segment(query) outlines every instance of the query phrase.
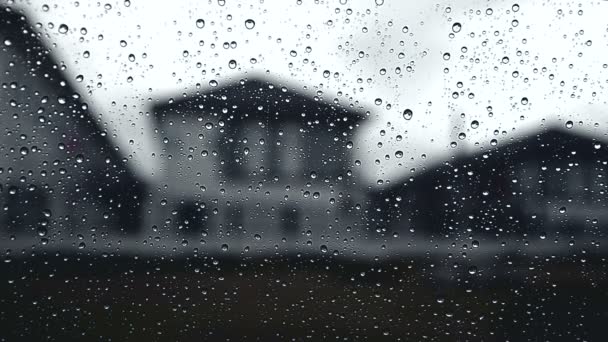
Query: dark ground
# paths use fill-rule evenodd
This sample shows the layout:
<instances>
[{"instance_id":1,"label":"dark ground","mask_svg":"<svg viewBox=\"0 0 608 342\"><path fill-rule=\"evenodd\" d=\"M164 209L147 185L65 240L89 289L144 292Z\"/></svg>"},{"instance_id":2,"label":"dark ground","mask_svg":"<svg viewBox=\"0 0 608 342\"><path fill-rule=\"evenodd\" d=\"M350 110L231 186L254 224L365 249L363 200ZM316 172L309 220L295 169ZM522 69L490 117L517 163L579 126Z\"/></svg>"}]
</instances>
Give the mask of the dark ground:
<instances>
[{"instance_id":1,"label":"dark ground","mask_svg":"<svg viewBox=\"0 0 608 342\"><path fill-rule=\"evenodd\" d=\"M467 267L453 268L453 261L431 266L431 261L411 259L387 263L359 264L337 260L306 257L288 259L238 260L219 260L206 257L141 259L113 256L101 257L40 255L35 257L10 259L1 265L3 279L0 283L0 339L9 341L130 340L187 341L214 340L347 340L478 341L605 341L608 330L608 294L605 259L598 257L581 260L574 258L542 259L516 262L508 266L488 266L471 275Z\"/></svg>"}]
</instances>

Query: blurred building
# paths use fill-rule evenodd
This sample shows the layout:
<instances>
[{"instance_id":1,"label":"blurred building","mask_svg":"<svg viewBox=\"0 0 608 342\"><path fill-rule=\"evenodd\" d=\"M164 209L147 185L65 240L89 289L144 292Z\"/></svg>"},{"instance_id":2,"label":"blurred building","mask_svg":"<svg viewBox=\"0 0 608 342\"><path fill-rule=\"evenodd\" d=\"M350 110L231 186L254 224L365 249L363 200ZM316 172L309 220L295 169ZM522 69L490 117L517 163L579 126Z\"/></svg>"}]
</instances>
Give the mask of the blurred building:
<instances>
[{"instance_id":1,"label":"blurred building","mask_svg":"<svg viewBox=\"0 0 608 342\"><path fill-rule=\"evenodd\" d=\"M504 242L546 239L550 241L558 240L563 243L580 238L598 241L607 235L601 230L602 221L608 219L608 208L605 200L607 193L608 148L600 142L559 129L545 131L472 156L457 157L434 169L430 169L375 194L370 214L372 228L388 236L395 233L401 234L412 240L447 241L457 242L486 241Z\"/></svg>"},{"instance_id":2,"label":"blurred building","mask_svg":"<svg viewBox=\"0 0 608 342\"><path fill-rule=\"evenodd\" d=\"M106 238L109 233L114 237L136 232L139 226L142 188L120 156L118 148L111 144L101 115L94 115L63 75L66 66L54 59L50 50L41 43L40 34L30 26L24 16L7 8L0 8L0 120L2 127L0 138L0 153L3 162L0 166L0 219L2 240L9 243L27 245L32 237L50 246L76 246L93 249L96 241L99 245L115 242Z\"/></svg>"},{"instance_id":3,"label":"blurred building","mask_svg":"<svg viewBox=\"0 0 608 342\"><path fill-rule=\"evenodd\" d=\"M364 115L358 110L304 95L278 82L255 78L250 78L187 97L177 98L154 108L158 138L162 140L164 148L160 157L164 160L164 180L154 191L153 207L149 212L147 226L158 232L158 236L172 236L186 243L220 247L240 252L252 248L265 251L284 250L295 252L313 249L317 251L329 241L334 242L347 239L361 223L356 206L365 202L362 191L351 171L354 163L351 157L354 132Z\"/></svg>"}]
</instances>

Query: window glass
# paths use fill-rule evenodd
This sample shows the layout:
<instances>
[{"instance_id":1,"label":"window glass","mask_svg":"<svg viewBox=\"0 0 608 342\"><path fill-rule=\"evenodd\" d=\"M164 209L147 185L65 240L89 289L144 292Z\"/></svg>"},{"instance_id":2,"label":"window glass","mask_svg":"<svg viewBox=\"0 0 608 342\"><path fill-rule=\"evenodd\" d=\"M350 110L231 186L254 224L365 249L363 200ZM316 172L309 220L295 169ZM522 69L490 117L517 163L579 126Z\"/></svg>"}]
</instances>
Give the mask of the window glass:
<instances>
[{"instance_id":1,"label":"window glass","mask_svg":"<svg viewBox=\"0 0 608 342\"><path fill-rule=\"evenodd\" d=\"M606 290L608 142L605 93L608 74L606 39L608 2L466 0L462 1L316 0L94 1L0 0L0 280L0 341L143 340L248 340L553 341L603 341L608 302Z\"/></svg>"}]
</instances>

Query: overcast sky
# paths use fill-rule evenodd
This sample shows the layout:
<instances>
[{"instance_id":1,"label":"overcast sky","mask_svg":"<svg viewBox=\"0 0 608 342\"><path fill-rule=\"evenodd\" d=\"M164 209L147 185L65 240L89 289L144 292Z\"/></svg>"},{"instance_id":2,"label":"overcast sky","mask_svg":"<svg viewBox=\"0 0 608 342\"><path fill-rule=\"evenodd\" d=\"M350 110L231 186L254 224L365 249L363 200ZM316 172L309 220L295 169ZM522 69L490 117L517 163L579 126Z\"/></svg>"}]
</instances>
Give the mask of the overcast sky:
<instances>
[{"instance_id":1,"label":"overcast sky","mask_svg":"<svg viewBox=\"0 0 608 342\"><path fill-rule=\"evenodd\" d=\"M372 113L358 134L357 151L367 181L374 183L379 179L396 181L423 167L439 163L457 153L475 153L488 146L494 138L499 146L514 137L528 135L548 125L567 129L567 121L573 121L572 129L604 140L607 125L606 98L608 51L608 3L602 1L584 2L552 1L452 1L353 0L319 1L304 0L224 1L66 1L18 0L13 7L22 8L32 23L38 23L56 58L68 65L67 74L78 91L111 128L116 144L138 164L141 176L154 177L159 164L152 154L160 148L152 133L153 125L149 112L153 103L196 90L197 82L204 90L212 79L221 85L252 75L266 75L271 79L312 94L322 91L326 101L338 98L342 104L356 103ZM408 121L403 114L407 108L414 113ZM397 159L396 151L402 151L404 156Z\"/></svg>"}]
</instances>

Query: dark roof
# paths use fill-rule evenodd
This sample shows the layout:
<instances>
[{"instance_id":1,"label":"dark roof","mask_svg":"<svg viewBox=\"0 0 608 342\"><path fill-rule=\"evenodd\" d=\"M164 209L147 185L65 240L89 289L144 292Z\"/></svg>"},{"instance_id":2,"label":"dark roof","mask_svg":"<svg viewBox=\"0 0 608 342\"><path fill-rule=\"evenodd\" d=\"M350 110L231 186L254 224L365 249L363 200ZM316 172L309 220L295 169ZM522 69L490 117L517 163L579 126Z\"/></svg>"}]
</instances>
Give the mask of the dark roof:
<instances>
[{"instance_id":1,"label":"dark roof","mask_svg":"<svg viewBox=\"0 0 608 342\"><path fill-rule=\"evenodd\" d=\"M99 124L88 110L88 106L81 101L81 97L71 86L70 82L65 79L63 70L65 66L56 62L51 52L41 41L40 34L31 27L25 16L16 12L12 8L0 6L0 53L10 53L15 50L9 58L17 64L25 65L27 69L27 74L3 75L3 82L17 81L33 88L29 92L40 91L40 97L47 95L44 92L46 86L50 88L53 96L57 96L57 99L49 98L47 107L62 114L54 117L53 124L58 127L60 133L68 132L93 145L100 150L95 153L98 158L102 155L111 159L115 167L127 169L126 164L121 160L121 156L112 145L107 137L106 132L100 129ZM0 101L8 101L8 98L0 98ZM58 103L59 97L66 103ZM30 108L28 112L33 112L36 108ZM8 46L5 42L10 42ZM8 90L5 95L9 95Z\"/></svg>"},{"instance_id":2,"label":"dark roof","mask_svg":"<svg viewBox=\"0 0 608 342\"><path fill-rule=\"evenodd\" d=\"M9 111L0 112L4 133L11 131L15 143L24 146L36 147L37 155L46 158L48 164L28 165L27 163L39 163L36 159L28 160L29 156L3 160L6 165L17 166L23 160L28 167L44 168L49 164L66 170L65 182L50 185L60 187L66 185L64 193L69 192L76 183L86 190L79 193L71 193L67 195L82 199L82 205L92 210L96 208L95 201L100 198L115 208L125 225L132 229L136 223L136 207L140 205L134 197L141 196L144 187L129 170L117 150L110 142L107 136L81 99L80 95L73 89L63 75L64 66L55 61L49 49L41 42L40 34L29 25L25 16L15 12L10 8L0 7L0 53L13 62L14 66L2 65L6 70L0 81L3 85L0 89L0 104ZM47 178L37 179L36 175L28 178L28 182L49 182ZM26 140L17 141L18 132L25 133ZM10 153L10 146L3 146L7 157ZM57 141L65 145L64 149L57 148ZM17 87L8 86L9 83L17 83ZM82 196L85 191L90 196ZM79 178L71 178L76 174Z\"/></svg>"},{"instance_id":3,"label":"dark roof","mask_svg":"<svg viewBox=\"0 0 608 342\"><path fill-rule=\"evenodd\" d=\"M489 190L493 199L508 196L513 190L512 180L517 179L516 172L521 168L527 167L526 162L537 162L538 167L547 166L545 174L560 173L556 170L557 166L563 171L578 163L584 162L588 165L595 165L599 168L608 168L604 163L608 161L608 148L603 144L598 145L597 140L559 129L549 129L533 135L517 139L508 144L498 146L486 151L470 156L457 157L435 168L428 169L410 178L403 179L386 187L375 190L371 196L375 210L396 204L397 199L411 196L426 200L427 205L441 200L442 192L449 186L455 189ZM545 184L550 187L555 184ZM564 184L557 184L560 188Z\"/></svg>"},{"instance_id":4,"label":"dark roof","mask_svg":"<svg viewBox=\"0 0 608 342\"><path fill-rule=\"evenodd\" d=\"M599 142L595 139L580 135L561 129L547 129L532 135L516 138L512 141L472 155L466 155L456 156L452 159L434 168L429 168L413 176L413 180L411 183L408 176L379 191L383 192L389 190L393 191L402 187L411 187L428 179L448 176L458 172L462 173L472 169L477 173L491 173L500 174L504 172L510 172L515 168L522 165L524 161L537 160L540 164L546 163L550 160L559 160L566 161L573 158L580 159L604 158L608 161L608 147L602 143L600 148L595 148Z\"/></svg>"},{"instance_id":5,"label":"dark roof","mask_svg":"<svg viewBox=\"0 0 608 342\"><path fill-rule=\"evenodd\" d=\"M256 78L246 78L227 86L213 89L205 93L197 93L191 96L172 100L165 104L161 104L155 107L154 111L156 119L160 122L169 119L197 114L202 112L227 121L234 120L242 120L247 118L263 120L290 121L297 121L315 125L327 125L341 127L355 126L364 116L361 110L339 104L329 103L322 99L301 94L278 82Z\"/></svg>"}]
</instances>

